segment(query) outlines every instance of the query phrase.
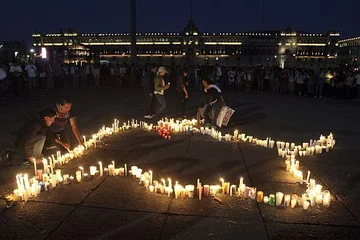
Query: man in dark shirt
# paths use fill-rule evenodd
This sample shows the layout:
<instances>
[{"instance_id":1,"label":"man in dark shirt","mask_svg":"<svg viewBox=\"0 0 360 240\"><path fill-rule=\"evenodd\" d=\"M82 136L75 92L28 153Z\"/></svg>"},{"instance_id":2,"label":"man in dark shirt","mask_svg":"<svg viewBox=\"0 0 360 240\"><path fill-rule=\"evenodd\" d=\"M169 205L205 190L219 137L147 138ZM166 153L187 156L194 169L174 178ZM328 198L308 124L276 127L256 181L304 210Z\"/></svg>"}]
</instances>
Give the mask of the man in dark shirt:
<instances>
[{"instance_id":1,"label":"man in dark shirt","mask_svg":"<svg viewBox=\"0 0 360 240\"><path fill-rule=\"evenodd\" d=\"M33 162L34 160L38 163L41 163L42 159L42 153L44 145L46 138L46 132L48 128L54 121L56 116L56 112L51 109L47 108L36 115L33 119L26 123L20 131L18 145L22 158L25 159L25 162Z\"/></svg>"},{"instance_id":2,"label":"man in dark shirt","mask_svg":"<svg viewBox=\"0 0 360 240\"><path fill-rule=\"evenodd\" d=\"M189 83L188 78L188 74L189 72L187 68L184 68L181 72L181 74L177 77L176 82L177 80L177 86L176 88L179 96L180 104L180 117L182 117L186 118L186 117L185 113L187 104L189 99L189 95L188 92L187 87Z\"/></svg>"},{"instance_id":3,"label":"man in dark shirt","mask_svg":"<svg viewBox=\"0 0 360 240\"><path fill-rule=\"evenodd\" d=\"M144 81L144 91L146 99L147 105L147 112L145 116L145 118L151 119L152 117L153 119L153 112L152 105L155 87L154 89L154 80L157 70L157 66L151 64L149 72L148 70L147 72Z\"/></svg>"},{"instance_id":4,"label":"man in dark shirt","mask_svg":"<svg viewBox=\"0 0 360 240\"><path fill-rule=\"evenodd\" d=\"M47 150L51 150L53 148L57 148L56 144L58 144L68 151L70 150L70 141L67 136L65 130L66 124L70 123L71 128L74 135L78 142L78 144L84 146L77 124L75 116L72 110L72 102L66 99L63 99L53 107L56 113L56 117L54 123L49 127L49 131L47 135L46 146Z\"/></svg>"}]
</instances>

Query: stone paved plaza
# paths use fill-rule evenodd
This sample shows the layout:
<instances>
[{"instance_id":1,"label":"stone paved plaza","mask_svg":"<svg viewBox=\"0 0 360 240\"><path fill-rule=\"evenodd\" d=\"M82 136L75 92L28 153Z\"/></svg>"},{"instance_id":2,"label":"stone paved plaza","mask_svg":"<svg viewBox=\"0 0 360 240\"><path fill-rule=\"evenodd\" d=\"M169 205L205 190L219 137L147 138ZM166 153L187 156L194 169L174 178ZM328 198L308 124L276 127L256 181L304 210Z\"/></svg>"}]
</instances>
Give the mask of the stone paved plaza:
<instances>
[{"instance_id":1,"label":"stone paved plaza","mask_svg":"<svg viewBox=\"0 0 360 240\"><path fill-rule=\"evenodd\" d=\"M220 195L221 204L211 198L199 199L171 199L164 195L149 193L132 178L107 176L99 177L77 184L63 185L32 199L26 204L20 203L10 209L5 208L4 195L16 188L15 174L22 172L32 173L32 169L19 166L11 166L0 169L0 239L223 239L360 239L360 168L358 163L360 151L360 102L340 100L282 96L269 94L225 93L225 99L228 105L236 110L229 126L223 129L223 133L232 133L234 129L263 139L269 137L278 140L300 143L319 138L320 134L326 135L333 131L337 143L331 152L299 159L302 172L310 170L316 181L332 192L333 197L330 208L312 206L305 212L301 207L282 209L247 199ZM187 133L175 134L170 141L159 138L156 131L148 132L137 129L118 133L106 139L99 148L89 150L86 155L60 167L62 172L74 174L79 165L87 168L100 160L108 164L113 160L119 166L125 163L129 166L135 165L154 172L154 179L169 178L180 181L183 185L196 183L198 177L203 184L218 184L220 176L237 185L240 176L244 177L244 183L256 187L267 195L278 191L301 194L305 191L305 186L298 184L290 173L285 171L283 158L277 157L276 149L269 149L242 142L237 143L219 142L206 135ZM71 96L79 125L83 134L89 135L95 132L104 124L111 125L114 118L126 121L133 118L143 120L145 103L142 89L122 89L101 87L92 89L71 90L67 89L40 93L25 100L0 104L1 148L6 147L11 141L7 133L8 127L27 111L37 110L52 102L53 96L65 93ZM174 90L169 90L166 97L168 105L164 114L170 117L176 115L177 97ZM193 91L190 98L189 115L194 115L200 98L200 93Z\"/></svg>"}]
</instances>

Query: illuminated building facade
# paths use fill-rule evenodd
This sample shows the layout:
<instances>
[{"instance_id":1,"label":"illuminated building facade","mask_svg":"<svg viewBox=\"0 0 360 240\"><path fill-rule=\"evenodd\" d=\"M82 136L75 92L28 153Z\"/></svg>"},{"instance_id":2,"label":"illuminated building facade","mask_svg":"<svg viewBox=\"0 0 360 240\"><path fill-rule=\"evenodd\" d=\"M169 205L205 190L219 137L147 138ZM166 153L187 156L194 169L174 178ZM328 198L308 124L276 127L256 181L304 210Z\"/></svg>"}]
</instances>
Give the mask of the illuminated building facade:
<instances>
[{"instance_id":1,"label":"illuminated building facade","mask_svg":"<svg viewBox=\"0 0 360 240\"><path fill-rule=\"evenodd\" d=\"M341 40L339 42L339 54L338 63L344 65L350 65L355 67L359 67L360 65L360 60L359 62L360 54L360 37L354 37L356 38L352 38Z\"/></svg>"},{"instance_id":2,"label":"illuminated building facade","mask_svg":"<svg viewBox=\"0 0 360 240\"><path fill-rule=\"evenodd\" d=\"M137 56L140 63L154 62L168 64L172 63L191 64L213 64L217 63L233 65L248 66L261 64L267 66L272 66L276 65L284 67L302 66L307 67L325 67L335 65L337 56L337 44L340 36L339 32L317 33L311 33L296 31L290 28L277 31L240 32L224 33L201 33L193 21L189 21L183 31L178 33L137 33ZM50 61L55 58L68 62L74 62L88 60L97 61L104 59L121 62L130 60L130 33L116 33L110 34L78 33L72 30L60 33L50 34L33 33L33 44L39 54L41 48L46 47ZM75 55L70 56L65 53L75 44L87 49L86 58L81 60L77 60Z\"/></svg>"}]
</instances>

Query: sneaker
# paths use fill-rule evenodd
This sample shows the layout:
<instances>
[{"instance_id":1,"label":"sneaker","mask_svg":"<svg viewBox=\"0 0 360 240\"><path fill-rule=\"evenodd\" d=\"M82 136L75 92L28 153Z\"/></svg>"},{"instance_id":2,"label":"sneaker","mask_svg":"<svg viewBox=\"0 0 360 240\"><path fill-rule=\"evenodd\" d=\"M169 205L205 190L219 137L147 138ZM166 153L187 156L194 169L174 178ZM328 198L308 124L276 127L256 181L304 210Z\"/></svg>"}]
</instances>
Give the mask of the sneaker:
<instances>
[{"instance_id":1,"label":"sneaker","mask_svg":"<svg viewBox=\"0 0 360 240\"><path fill-rule=\"evenodd\" d=\"M152 119L153 117L153 115L145 115L144 118L148 119Z\"/></svg>"},{"instance_id":2,"label":"sneaker","mask_svg":"<svg viewBox=\"0 0 360 240\"><path fill-rule=\"evenodd\" d=\"M23 164L24 167L32 166L34 164L32 162L28 160L24 160L22 164Z\"/></svg>"}]
</instances>

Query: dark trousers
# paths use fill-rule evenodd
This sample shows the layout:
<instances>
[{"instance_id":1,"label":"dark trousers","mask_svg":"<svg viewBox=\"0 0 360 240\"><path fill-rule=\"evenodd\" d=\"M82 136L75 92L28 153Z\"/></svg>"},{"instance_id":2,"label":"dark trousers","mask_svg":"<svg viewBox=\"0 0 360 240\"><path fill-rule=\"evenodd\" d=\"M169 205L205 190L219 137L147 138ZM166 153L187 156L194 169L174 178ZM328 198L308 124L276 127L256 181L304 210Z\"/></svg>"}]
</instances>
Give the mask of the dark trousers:
<instances>
[{"instance_id":1,"label":"dark trousers","mask_svg":"<svg viewBox=\"0 0 360 240\"><path fill-rule=\"evenodd\" d=\"M46 138L46 136L40 136L33 142L32 147L32 152L31 156L37 159L42 159L43 157L42 153L43 151L44 146ZM25 145L24 147L21 143L19 146L21 155L24 160L26 158L25 153L25 149L24 151Z\"/></svg>"},{"instance_id":2,"label":"dark trousers","mask_svg":"<svg viewBox=\"0 0 360 240\"><path fill-rule=\"evenodd\" d=\"M212 123L210 124L214 127L218 126L216 125L217 119L221 109L221 105L220 101L217 101L216 103L211 106L212 105L206 105L204 111L204 120L205 124ZM209 112L211 117L210 119L209 114Z\"/></svg>"},{"instance_id":3,"label":"dark trousers","mask_svg":"<svg viewBox=\"0 0 360 240\"><path fill-rule=\"evenodd\" d=\"M146 102L147 104L146 115L152 115L153 113L153 98L154 94L146 93L145 92Z\"/></svg>"},{"instance_id":4,"label":"dark trousers","mask_svg":"<svg viewBox=\"0 0 360 240\"><path fill-rule=\"evenodd\" d=\"M185 114L188 101L188 98L185 98L185 93L182 91L178 91L178 93L180 104L180 116L186 115Z\"/></svg>"},{"instance_id":5,"label":"dark trousers","mask_svg":"<svg viewBox=\"0 0 360 240\"><path fill-rule=\"evenodd\" d=\"M158 102L158 106L156 111L155 114L157 116L164 110L166 106L166 102L164 96L160 94L155 94L156 98Z\"/></svg>"}]
</instances>

